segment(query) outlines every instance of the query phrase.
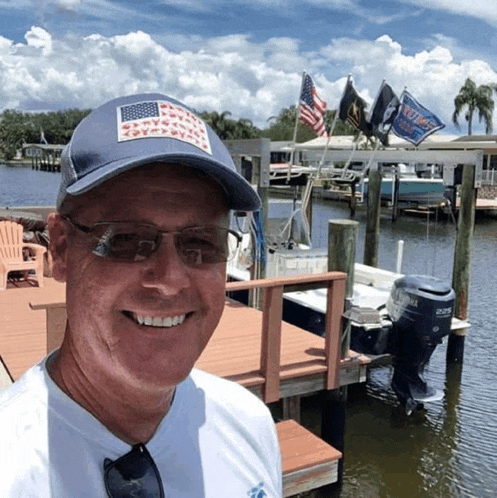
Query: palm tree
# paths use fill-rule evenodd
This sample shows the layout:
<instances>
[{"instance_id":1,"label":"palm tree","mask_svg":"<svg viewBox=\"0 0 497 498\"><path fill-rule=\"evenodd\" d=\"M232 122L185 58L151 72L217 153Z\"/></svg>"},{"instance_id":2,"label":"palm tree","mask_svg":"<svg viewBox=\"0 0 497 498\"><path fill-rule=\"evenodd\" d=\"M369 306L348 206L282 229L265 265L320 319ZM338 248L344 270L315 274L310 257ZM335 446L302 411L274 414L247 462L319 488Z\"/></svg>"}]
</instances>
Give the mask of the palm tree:
<instances>
[{"instance_id":1,"label":"palm tree","mask_svg":"<svg viewBox=\"0 0 497 498\"><path fill-rule=\"evenodd\" d=\"M210 112L201 112L200 116L214 131L221 139L227 139L227 133L231 123L230 122L231 120L227 117L231 116L231 112L227 111L224 111L221 113L214 111Z\"/></svg>"},{"instance_id":2,"label":"palm tree","mask_svg":"<svg viewBox=\"0 0 497 498\"><path fill-rule=\"evenodd\" d=\"M468 135L472 135L472 123L474 112L478 110L479 122L484 121L486 134L490 134L492 130L492 117L494 106L494 102L492 96L493 90L497 90L496 85L481 85L477 87L475 83L471 78L467 78L463 86L454 100L455 109L452 118L454 124L459 128L458 118L462 109L467 106L465 118L468 123Z\"/></svg>"}]
</instances>

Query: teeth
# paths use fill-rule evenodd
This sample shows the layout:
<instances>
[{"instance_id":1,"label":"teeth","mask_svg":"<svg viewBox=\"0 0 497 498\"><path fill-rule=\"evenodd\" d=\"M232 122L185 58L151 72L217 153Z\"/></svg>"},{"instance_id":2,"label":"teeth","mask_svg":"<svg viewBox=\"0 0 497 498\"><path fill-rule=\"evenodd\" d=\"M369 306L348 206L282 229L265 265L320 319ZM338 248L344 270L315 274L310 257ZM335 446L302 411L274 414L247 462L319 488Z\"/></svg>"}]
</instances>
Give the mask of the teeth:
<instances>
[{"instance_id":1,"label":"teeth","mask_svg":"<svg viewBox=\"0 0 497 498\"><path fill-rule=\"evenodd\" d=\"M143 325L157 327L170 327L182 324L186 317L186 315L182 315L171 317L162 318L160 317L152 317L148 316L140 315L133 313L133 318L138 324Z\"/></svg>"}]
</instances>

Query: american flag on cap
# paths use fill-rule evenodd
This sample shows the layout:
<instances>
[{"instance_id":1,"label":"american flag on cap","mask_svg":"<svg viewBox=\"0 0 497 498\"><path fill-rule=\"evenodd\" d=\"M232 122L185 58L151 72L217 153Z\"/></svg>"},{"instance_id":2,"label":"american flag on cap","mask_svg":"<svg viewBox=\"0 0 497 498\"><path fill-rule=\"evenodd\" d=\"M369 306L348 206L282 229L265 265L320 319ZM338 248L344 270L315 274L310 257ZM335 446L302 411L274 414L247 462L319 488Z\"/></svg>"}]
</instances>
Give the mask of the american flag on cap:
<instances>
[{"instance_id":1,"label":"american flag on cap","mask_svg":"<svg viewBox=\"0 0 497 498\"><path fill-rule=\"evenodd\" d=\"M156 100L135 103L121 106L117 108L118 141L120 142L138 139L153 138L173 138L191 144L207 153L212 154L209 138L204 122L187 109L181 106L165 101Z\"/></svg>"}]
</instances>

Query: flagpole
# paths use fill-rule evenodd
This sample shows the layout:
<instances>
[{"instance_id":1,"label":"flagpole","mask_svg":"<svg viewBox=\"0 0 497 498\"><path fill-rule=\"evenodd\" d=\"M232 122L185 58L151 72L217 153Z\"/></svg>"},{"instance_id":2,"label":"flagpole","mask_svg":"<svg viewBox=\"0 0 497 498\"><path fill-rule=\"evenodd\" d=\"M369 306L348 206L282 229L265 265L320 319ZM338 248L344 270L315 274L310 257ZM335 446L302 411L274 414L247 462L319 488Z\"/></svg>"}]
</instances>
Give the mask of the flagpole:
<instances>
[{"instance_id":1,"label":"flagpole","mask_svg":"<svg viewBox=\"0 0 497 498\"><path fill-rule=\"evenodd\" d=\"M365 176L371 165L375 155L379 147L380 143L380 141L378 137L377 138L377 142L372 152L369 160L365 169L364 169L360 179L360 182L364 180ZM371 121L372 114L373 110L375 107L384 86L386 82L386 79L383 79L376 97L372 105L368 114L369 114L369 121Z\"/></svg>"},{"instance_id":2,"label":"flagpole","mask_svg":"<svg viewBox=\"0 0 497 498\"><path fill-rule=\"evenodd\" d=\"M345 179L345 174L351 163L353 155L354 155L355 151L356 151L363 134L362 131L360 131L355 142L348 159L346 163L343 168L341 177Z\"/></svg>"},{"instance_id":3,"label":"flagpole","mask_svg":"<svg viewBox=\"0 0 497 498\"><path fill-rule=\"evenodd\" d=\"M385 84L386 83L386 79L383 79L376 97L368 113L368 121L371 121L372 115L372 113L381 94L383 87Z\"/></svg>"},{"instance_id":4,"label":"flagpole","mask_svg":"<svg viewBox=\"0 0 497 498\"><path fill-rule=\"evenodd\" d=\"M292 143L292 148L289 166L287 174L287 183L290 179L291 174L291 170L294 160L295 148L298 128L298 124L300 116L300 96L301 96L304 84L306 72L303 70L301 82L301 86L299 92L296 107L296 118L295 122L293 138Z\"/></svg>"},{"instance_id":5,"label":"flagpole","mask_svg":"<svg viewBox=\"0 0 497 498\"><path fill-rule=\"evenodd\" d=\"M339 104L334 117L329 134L328 133L327 139L322 157L318 165L316 176L316 178L320 178L320 173L328 150L330 141L332 136L339 116L340 110L340 103L342 100L346 90L349 81L351 76L350 72L347 78L346 84L342 93L342 97L340 99Z\"/></svg>"},{"instance_id":6,"label":"flagpole","mask_svg":"<svg viewBox=\"0 0 497 498\"><path fill-rule=\"evenodd\" d=\"M343 168L341 178L345 178L346 169L347 170L351 163L352 158L358 146L360 140L362 136L362 133L359 129L359 134L358 134L356 142L355 142L348 159L346 163ZM342 100L343 98L348 84L351 80L351 73L348 74L348 75L346 84L342 95Z\"/></svg>"},{"instance_id":7,"label":"flagpole","mask_svg":"<svg viewBox=\"0 0 497 498\"><path fill-rule=\"evenodd\" d=\"M380 140L378 139L375 147L371 155L367 165L365 169L364 169L360 179L360 181L361 183L364 179L366 175L366 174L370 167L373 161L375 154L378 149L380 144Z\"/></svg>"}]
</instances>

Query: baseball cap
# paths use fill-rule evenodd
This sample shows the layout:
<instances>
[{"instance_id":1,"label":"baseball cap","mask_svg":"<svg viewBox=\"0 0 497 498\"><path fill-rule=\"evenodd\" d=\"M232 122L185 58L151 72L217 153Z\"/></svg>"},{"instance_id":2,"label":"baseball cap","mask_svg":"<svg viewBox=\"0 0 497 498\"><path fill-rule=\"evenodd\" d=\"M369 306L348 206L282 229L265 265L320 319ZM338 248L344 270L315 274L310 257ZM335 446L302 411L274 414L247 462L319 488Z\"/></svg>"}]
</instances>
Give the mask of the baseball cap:
<instances>
[{"instance_id":1,"label":"baseball cap","mask_svg":"<svg viewBox=\"0 0 497 498\"><path fill-rule=\"evenodd\" d=\"M182 164L208 174L221 185L225 192L229 210L252 211L260 208L260 198L250 184L238 171L227 149L211 128L182 103L163 94L151 93L126 96L112 100L93 110L76 128L61 157L62 178L56 205L59 210L66 197L79 195L91 190L106 181L124 172L155 162Z\"/></svg>"}]
</instances>

